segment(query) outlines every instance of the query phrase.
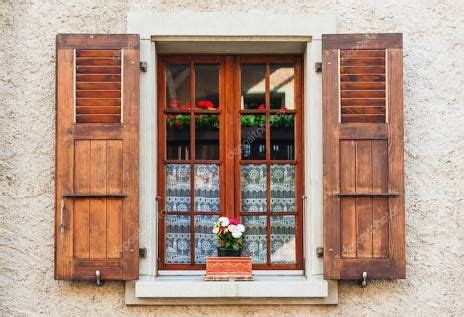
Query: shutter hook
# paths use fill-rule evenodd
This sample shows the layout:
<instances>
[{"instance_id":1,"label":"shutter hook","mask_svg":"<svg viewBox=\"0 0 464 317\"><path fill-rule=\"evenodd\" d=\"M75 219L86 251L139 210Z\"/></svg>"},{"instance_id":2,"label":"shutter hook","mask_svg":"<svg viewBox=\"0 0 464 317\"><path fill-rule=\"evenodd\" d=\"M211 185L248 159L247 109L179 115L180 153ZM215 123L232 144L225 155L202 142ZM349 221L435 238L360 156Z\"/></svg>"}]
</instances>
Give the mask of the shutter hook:
<instances>
[{"instance_id":1,"label":"shutter hook","mask_svg":"<svg viewBox=\"0 0 464 317\"><path fill-rule=\"evenodd\" d=\"M367 286L367 272L363 272L362 274L362 278L361 287L363 288Z\"/></svg>"},{"instance_id":2,"label":"shutter hook","mask_svg":"<svg viewBox=\"0 0 464 317\"><path fill-rule=\"evenodd\" d=\"M101 276L100 270L96 270L96 285L98 286L102 286L102 282L100 278Z\"/></svg>"}]
</instances>

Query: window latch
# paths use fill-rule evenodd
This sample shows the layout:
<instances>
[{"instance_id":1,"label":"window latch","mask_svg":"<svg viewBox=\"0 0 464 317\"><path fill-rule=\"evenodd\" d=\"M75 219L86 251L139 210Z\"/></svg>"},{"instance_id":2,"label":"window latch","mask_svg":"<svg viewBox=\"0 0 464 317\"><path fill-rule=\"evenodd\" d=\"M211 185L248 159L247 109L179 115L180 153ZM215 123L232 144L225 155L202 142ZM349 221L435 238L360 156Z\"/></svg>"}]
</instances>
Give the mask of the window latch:
<instances>
[{"instance_id":1,"label":"window latch","mask_svg":"<svg viewBox=\"0 0 464 317\"><path fill-rule=\"evenodd\" d=\"M148 68L147 63L148 62L140 62L139 65L141 71L143 72L147 72L147 66Z\"/></svg>"}]
</instances>

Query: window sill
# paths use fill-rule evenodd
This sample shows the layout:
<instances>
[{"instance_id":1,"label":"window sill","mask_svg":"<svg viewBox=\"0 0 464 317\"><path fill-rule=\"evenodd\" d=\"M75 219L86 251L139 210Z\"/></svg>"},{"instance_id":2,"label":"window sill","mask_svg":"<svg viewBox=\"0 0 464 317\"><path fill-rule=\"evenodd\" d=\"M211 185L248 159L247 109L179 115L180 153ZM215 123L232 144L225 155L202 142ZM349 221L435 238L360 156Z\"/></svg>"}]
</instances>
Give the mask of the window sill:
<instances>
[{"instance_id":1,"label":"window sill","mask_svg":"<svg viewBox=\"0 0 464 317\"><path fill-rule=\"evenodd\" d=\"M245 304L334 304L338 304L338 283L325 280L320 276L314 276L309 279L303 276L282 276L256 275L254 281L203 281L202 276L184 276L180 277L168 276L155 277L151 276L140 276L140 280L126 282L126 293L125 300L127 305L192 305Z\"/></svg>"}]
</instances>

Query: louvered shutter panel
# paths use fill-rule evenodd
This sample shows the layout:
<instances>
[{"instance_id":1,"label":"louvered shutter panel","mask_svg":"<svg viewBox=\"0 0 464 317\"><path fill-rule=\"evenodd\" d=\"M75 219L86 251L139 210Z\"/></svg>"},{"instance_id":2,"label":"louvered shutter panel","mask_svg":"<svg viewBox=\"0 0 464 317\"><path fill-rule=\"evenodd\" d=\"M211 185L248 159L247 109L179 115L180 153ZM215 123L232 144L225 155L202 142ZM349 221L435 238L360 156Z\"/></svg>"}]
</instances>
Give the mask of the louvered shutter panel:
<instances>
[{"instance_id":1,"label":"louvered shutter panel","mask_svg":"<svg viewBox=\"0 0 464 317\"><path fill-rule=\"evenodd\" d=\"M138 158L139 110L139 35L115 35L63 34L57 36L56 49L56 177L55 278L69 280L96 280L97 270L102 280L126 280L138 278Z\"/></svg>"},{"instance_id":2,"label":"louvered shutter panel","mask_svg":"<svg viewBox=\"0 0 464 317\"><path fill-rule=\"evenodd\" d=\"M402 34L335 34L322 36L323 50L324 179L324 274L327 279L361 279L364 271L368 279L390 279L405 278L405 246L403 140L403 109Z\"/></svg>"}]
</instances>

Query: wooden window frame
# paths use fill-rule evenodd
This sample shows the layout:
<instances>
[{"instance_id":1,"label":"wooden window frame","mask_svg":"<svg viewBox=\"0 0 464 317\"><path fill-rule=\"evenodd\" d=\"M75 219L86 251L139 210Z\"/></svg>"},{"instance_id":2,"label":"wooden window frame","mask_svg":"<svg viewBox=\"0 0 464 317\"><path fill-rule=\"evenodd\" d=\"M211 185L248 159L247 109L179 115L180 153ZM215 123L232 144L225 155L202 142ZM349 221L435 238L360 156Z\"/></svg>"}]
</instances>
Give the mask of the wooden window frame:
<instances>
[{"instance_id":1,"label":"wooden window frame","mask_svg":"<svg viewBox=\"0 0 464 317\"><path fill-rule=\"evenodd\" d=\"M235 55L157 54L157 118L158 122L157 133L158 148L155 154L158 156L157 162L158 214L158 251L157 266L159 270L205 270L205 264L167 264L164 260L165 254L165 217L168 213L164 211L165 199L165 165L171 163L190 164L194 176L194 164L218 164L220 168L220 212L199 212L195 213L193 209L187 213L182 213L190 216L191 248L192 263L194 259L194 215L212 215L229 216L239 218L245 214L240 211L241 200L240 177L240 164L265 164L267 171L267 212L246 213L246 215L265 215L267 223L267 245L268 255L266 264L254 264L252 269L263 270L295 270L304 269L303 246L304 242L303 229L304 222L303 207L304 183L303 110L303 56L296 54L274 55ZM267 123L272 114L283 113L278 109L270 109L270 79L269 64L294 64L295 74L295 107L291 110L285 110L285 114L295 115L295 160L270 160L270 126L266 124L266 160L241 160L240 150L229 159L228 151L240 148L241 143L240 128L240 118L242 114L262 114L266 116ZM205 63L220 64L219 77L219 89L220 107L216 110L199 110L192 107L189 111L181 110L167 110L166 105L166 87L165 68L168 63L181 63L190 65L190 104L195 105L195 86L194 63ZM296 263L286 264L270 264L270 227L271 215L295 215ZM270 212L270 168L271 164L288 164L295 165L295 197L296 208L295 212ZM266 110L242 110L240 103L240 71L242 63L266 64ZM219 141L219 160L198 160L192 159L195 152L195 120L193 114L206 114L217 114L220 122ZM166 115L181 113L191 115L190 134L190 151L192 155L188 160L166 160ZM173 215L179 214L175 212L168 212ZM193 196L194 189L192 186L191 191Z\"/></svg>"}]
</instances>

